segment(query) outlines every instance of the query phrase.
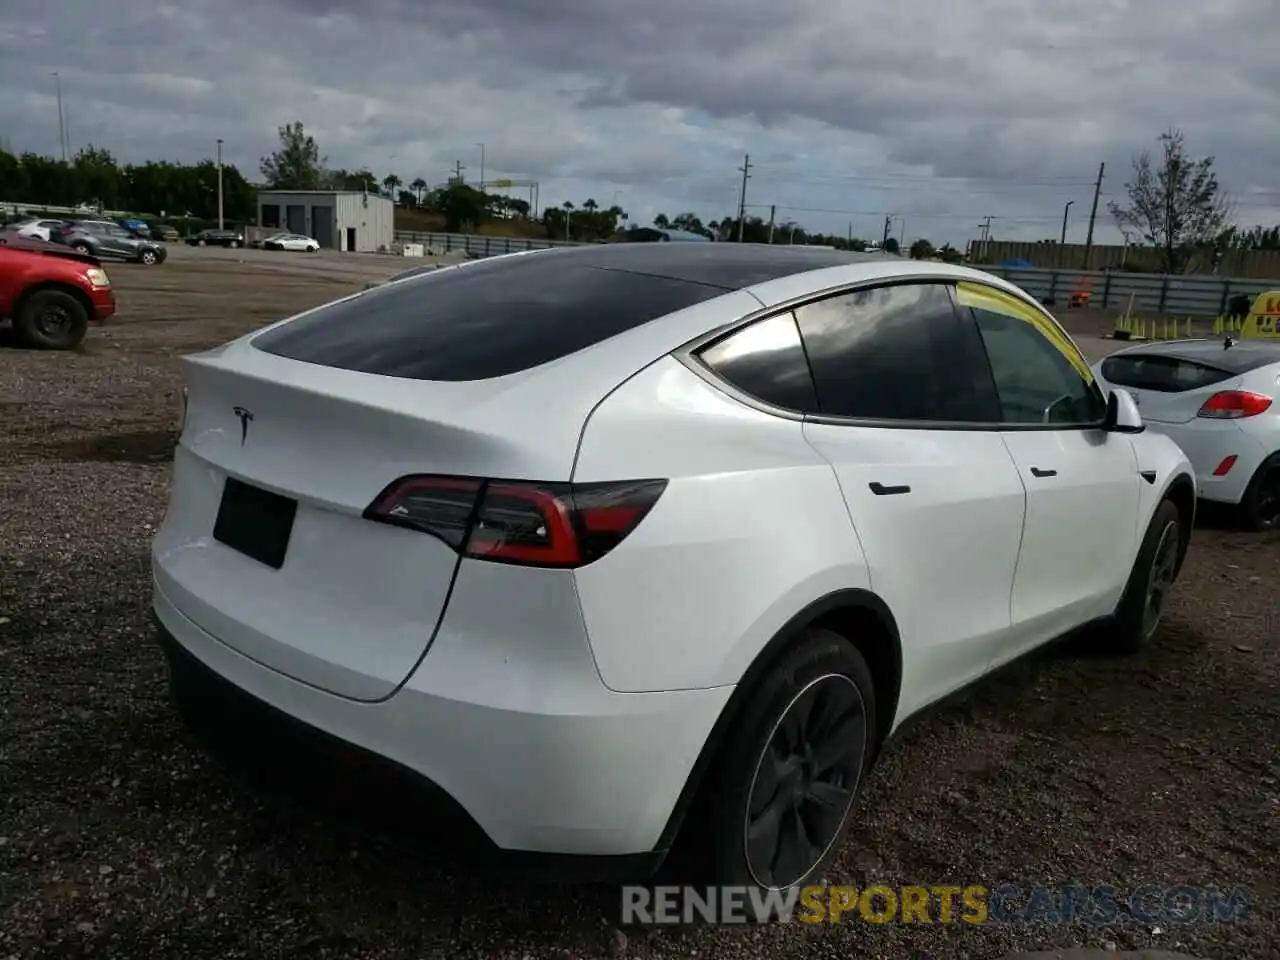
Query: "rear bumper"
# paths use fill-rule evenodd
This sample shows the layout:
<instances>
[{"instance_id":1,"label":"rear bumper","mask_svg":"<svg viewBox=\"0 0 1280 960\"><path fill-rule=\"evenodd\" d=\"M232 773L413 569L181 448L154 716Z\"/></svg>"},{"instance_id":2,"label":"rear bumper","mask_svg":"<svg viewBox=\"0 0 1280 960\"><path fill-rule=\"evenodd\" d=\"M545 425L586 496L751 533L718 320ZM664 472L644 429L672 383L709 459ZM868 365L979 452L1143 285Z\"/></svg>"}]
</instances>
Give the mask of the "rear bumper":
<instances>
[{"instance_id":1,"label":"rear bumper","mask_svg":"<svg viewBox=\"0 0 1280 960\"><path fill-rule=\"evenodd\" d=\"M456 867L488 869L537 879L585 882L648 879L663 862L665 851L609 856L582 856L501 850L460 804L437 784L404 767L301 722L232 685L188 652L156 617L157 635L168 665L171 694L185 725L206 751L251 792L275 802L325 816L331 823L354 833L394 843Z\"/></svg>"},{"instance_id":2,"label":"rear bumper","mask_svg":"<svg viewBox=\"0 0 1280 960\"><path fill-rule=\"evenodd\" d=\"M156 590L154 610L170 671L174 699L186 723L206 748L251 787L321 813L360 832L382 835L464 868L477 864L559 881L641 879L652 875L666 855L665 830L696 758L731 689L636 695L584 690L574 703L559 703L548 690L541 712L530 712L526 703L501 707L490 702L485 677L462 687L436 649L424 661L424 680L437 673L445 689L428 690L416 675L391 698L375 704L346 700L291 679L241 655L203 631ZM513 681L496 663L488 667L502 684Z\"/></svg>"},{"instance_id":3,"label":"rear bumper","mask_svg":"<svg viewBox=\"0 0 1280 960\"><path fill-rule=\"evenodd\" d=\"M1195 471L1198 497L1203 500L1237 505L1242 499L1251 479L1268 452L1255 437L1236 422L1198 419L1185 424L1160 425L1159 429L1182 448ZM1225 476L1215 476L1214 472L1229 455L1237 458Z\"/></svg>"}]
</instances>

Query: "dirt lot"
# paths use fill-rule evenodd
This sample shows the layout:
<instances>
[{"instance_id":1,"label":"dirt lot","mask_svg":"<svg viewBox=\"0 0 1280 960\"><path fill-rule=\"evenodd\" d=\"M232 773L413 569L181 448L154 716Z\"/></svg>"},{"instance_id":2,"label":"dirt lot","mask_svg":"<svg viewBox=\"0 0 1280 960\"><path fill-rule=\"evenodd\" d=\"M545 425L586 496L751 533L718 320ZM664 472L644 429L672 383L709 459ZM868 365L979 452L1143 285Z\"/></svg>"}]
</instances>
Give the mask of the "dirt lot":
<instances>
[{"instance_id":1,"label":"dirt lot","mask_svg":"<svg viewBox=\"0 0 1280 960\"><path fill-rule=\"evenodd\" d=\"M148 543L164 509L179 355L221 341L405 266L389 259L183 250L161 268L112 267L121 305L120 317L76 354L47 354L0 346L0 887L0 956L173 958L282 957L998 957L1012 949L1117 944L1121 949L1154 946L1221 958L1276 956L1280 938L1276 870L1280 857L1280 633L1280 537L1248 535L1208 525L1198 528L1169 622L1152 650L1134 659L1111 659L1078 646L1049 653L996 677L916 729L875 774L830 880L851 884L1177 884L1251 887L1255 906L1244 922L1160 928L1131 921L1113 927L875 926L860 921L832 927L617 932L617 891L602 888L532 889L459 877L251 802L192 746L169 706L162 663L148 628Z\"/></svg>"}]
</instances>

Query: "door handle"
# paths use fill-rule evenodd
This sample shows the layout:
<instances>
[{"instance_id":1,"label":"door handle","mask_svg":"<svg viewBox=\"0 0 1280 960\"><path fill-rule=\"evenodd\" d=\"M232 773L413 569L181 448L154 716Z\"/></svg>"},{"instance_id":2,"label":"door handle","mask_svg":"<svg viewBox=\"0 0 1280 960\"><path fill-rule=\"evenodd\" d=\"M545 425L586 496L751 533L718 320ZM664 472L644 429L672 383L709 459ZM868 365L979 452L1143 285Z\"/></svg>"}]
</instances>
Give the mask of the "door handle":
<instances>
[{"instance_id":1,"label":"door handle","mask_svg":"<svg viewBox=\"0 0 1280 960\"><path fill-rule=\"evenodd\" d=\"M1053 477L1057 475L1057 471L1052 469L1043 469L1033 466L1030 469L1033 476L1037 478Z\"/></svg>"},{"instance_id":2,"label":"door handle","mask_svg":"<svg viewBox=\"0 0 1280 960\"><path fill-rule=\"evenodd\" d=\"M912 491L910 485L889 485L887 486L877 482L870 482L869 487L872 493L878 496L908 494Z\"/></svg>"}]
</instances>

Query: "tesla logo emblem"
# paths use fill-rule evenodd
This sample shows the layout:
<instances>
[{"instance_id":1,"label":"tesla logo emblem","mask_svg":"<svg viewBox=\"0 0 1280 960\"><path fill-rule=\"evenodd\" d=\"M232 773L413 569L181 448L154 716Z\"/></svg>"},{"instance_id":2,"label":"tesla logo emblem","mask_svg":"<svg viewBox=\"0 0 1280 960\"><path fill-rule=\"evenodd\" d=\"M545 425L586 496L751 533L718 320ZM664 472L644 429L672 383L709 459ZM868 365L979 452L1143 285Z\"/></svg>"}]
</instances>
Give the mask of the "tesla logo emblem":
<instances>
[{"instance_id":1,"label":"tesla logo emblem","mask_svg":"<svg viewBox=\"0 0 1280 960\"><path fill-rule=\"evenodd\" d=\"M233 408L234 414L238 417L241 427L241 446L246 445L248 425L254 418L253 414L245 408L237 406Z\"/></svg>"}]
</instances>

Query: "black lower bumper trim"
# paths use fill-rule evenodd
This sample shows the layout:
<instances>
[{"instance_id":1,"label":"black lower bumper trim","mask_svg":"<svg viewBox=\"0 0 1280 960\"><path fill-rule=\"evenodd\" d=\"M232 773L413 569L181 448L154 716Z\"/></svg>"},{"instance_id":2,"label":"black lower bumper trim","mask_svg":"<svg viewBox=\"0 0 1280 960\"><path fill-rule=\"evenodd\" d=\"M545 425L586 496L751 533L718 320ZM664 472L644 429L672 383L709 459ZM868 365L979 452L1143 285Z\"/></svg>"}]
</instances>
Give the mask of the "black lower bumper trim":
<instances>
[{"instance_id":1,"label":"black lower bumper trim","mask_svg":"<svg viewBox=\"0 0 1280 960\"><path fill-rule=\"evenodd\" d=\"M315 814L340 829L393 844L461 872L500 873L501 877L553 882L640 882L652 877L665 859L666 850L636 854L595 856L506 850L497 846L459 803L437 784L399 764L312 727L245 692L190 655L156 619L157 636L168 663L171 695L186 725L205 750L255 795Z\"/></svg>"}]
</instances>

